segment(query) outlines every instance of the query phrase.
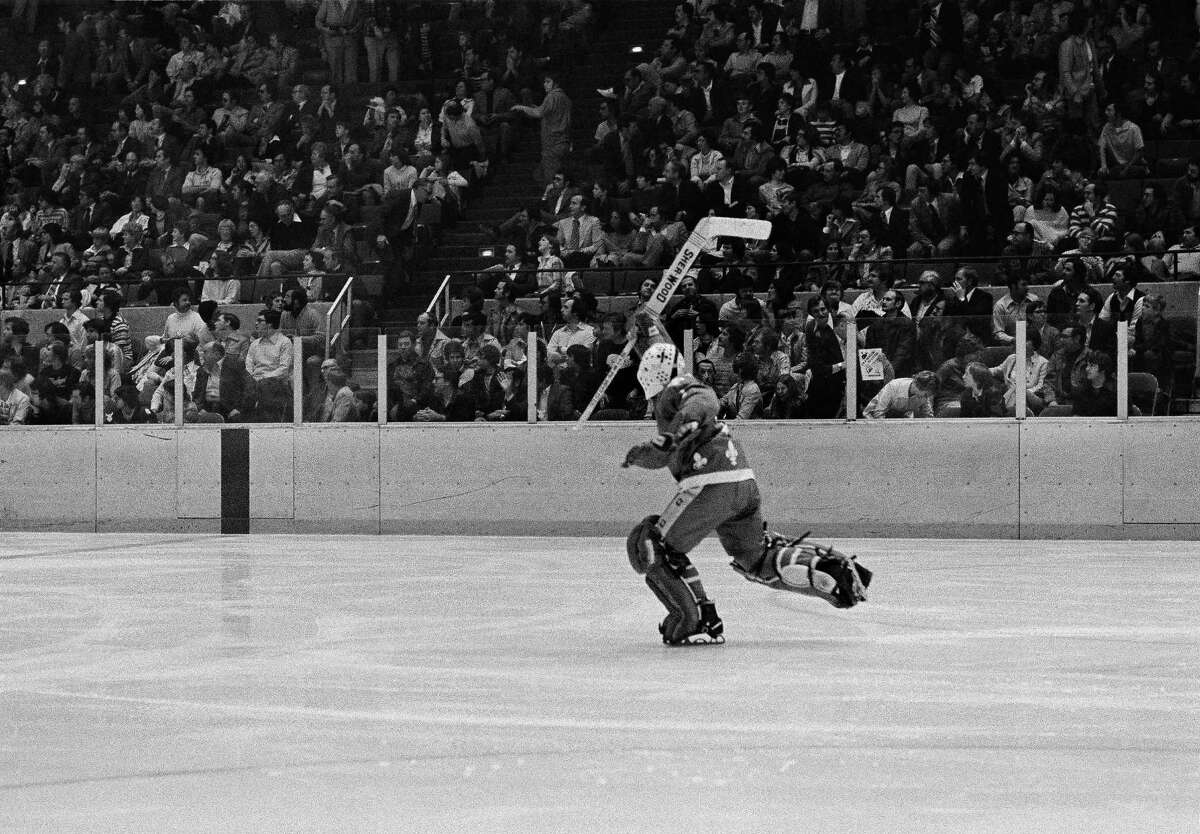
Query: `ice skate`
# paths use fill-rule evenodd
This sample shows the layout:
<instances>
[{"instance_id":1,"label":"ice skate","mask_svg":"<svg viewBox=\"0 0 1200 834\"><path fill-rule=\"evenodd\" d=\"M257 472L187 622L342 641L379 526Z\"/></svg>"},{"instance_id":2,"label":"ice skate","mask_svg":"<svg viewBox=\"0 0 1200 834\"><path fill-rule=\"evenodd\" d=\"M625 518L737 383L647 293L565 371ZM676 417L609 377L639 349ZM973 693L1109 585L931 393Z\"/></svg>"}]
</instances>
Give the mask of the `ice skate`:
<instances>
[{"instance_id":1,"label":"ice skate","mask_svg":"<svg viewBox=\"0 0 1200 834\"><path fill-rule=\"evenodd\" d=\"M668 645L716 645L725 643L723 632L723 623L715 608L715 604L709 601L699 603L701 618L694 632L673 641L668 640L665 635L663 626L660 624L660 633L664 633L664 643Z\"/></svg>"}]
</instances>

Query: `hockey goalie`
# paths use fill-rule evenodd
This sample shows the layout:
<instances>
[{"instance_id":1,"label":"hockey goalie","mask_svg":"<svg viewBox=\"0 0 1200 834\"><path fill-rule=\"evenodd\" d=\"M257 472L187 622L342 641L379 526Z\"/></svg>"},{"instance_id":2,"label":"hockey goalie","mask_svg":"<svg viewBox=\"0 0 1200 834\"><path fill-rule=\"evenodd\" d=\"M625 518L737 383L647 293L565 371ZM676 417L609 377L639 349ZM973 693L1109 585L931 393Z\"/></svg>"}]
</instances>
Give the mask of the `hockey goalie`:
<instances>
[{"instance_id":1,"label":"hockey goalie","mask_svg":"<svg viewBox=\"0 0 1200 834\"><path fill-rule=\"evenodd\" d=\"M658 630L667 645L724 643L723 624L688 554L714 529L735 570L749 580L773 587L823 599L838 608L849 608L865 600L872 574L852 557L813 542L767 533L760 512L760 496L753 470L727 424L717 421L718 399L713 390L686 371L675 345L662 341L646 349L636 373L649 401L654 398L658 436L629 450L622 465L654 469L666 467L677 481L677 493L661 515L648 516L631 531L627 544L630 563L668 611Z\"/></svg>"}]
</instances>

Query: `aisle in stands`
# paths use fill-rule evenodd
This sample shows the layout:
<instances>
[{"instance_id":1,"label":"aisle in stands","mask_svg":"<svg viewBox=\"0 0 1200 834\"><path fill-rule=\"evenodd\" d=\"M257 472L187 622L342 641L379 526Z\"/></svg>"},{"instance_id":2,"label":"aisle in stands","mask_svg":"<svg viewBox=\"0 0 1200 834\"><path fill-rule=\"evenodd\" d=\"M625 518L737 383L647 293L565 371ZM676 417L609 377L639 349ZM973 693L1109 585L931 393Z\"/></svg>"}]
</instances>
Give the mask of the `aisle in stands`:
<instances>
[{"instance_id":1,"label":"aisle in stands","mask_svg":"<svg viewBox=\"0 0 1200 834\"><path fill-rule=\"evenodd\" d=\"M680 342L693 330L697 373L710 374L723 397L738 389L730 416L830 417L847 412L836 382L845 348L844 321L856 318L861 348L882 350L888 390L927 394L930 410L953 415L966 378L996 391L984 414L1014 410L1010 352L1017 319L1036 322L1038 353L1069 382L1027 391L1029 409L1115 410L1115 330L1128 325L1135 368L1168 393L1191 381L1194 319L1150 283L1200 278L1200 108L1196 88L1195 23L1187 3L1167 1L1090 10L1046 2L878 3L802 0L681 3L673 9L628 1L601 7L582 0L284 2L69 4L42 9L35 49L0 77L5 207L0 223L5 323L0 422L90 422L96 343L105 344L106 412L112 422L172 419L172 340L186 340L186 420L291 420L289 335L302 336L305 420L372 419L377 384L389 386L392 420L525 419L523 332L543 335L541 417L566 420L582 410L612 350L633 329L643 345L655 323L642 314L599 316L604 294L643 291L703 214L767 217L776 228L768 242L718 241L660 327ZM494 265L455 276L467 309L457 317L386 326L423 289L422 268L478 241L497 251ZM393 336L389 379L370 379L354 354L382 324ZM349 275L356 290L347 334L331 334L323 302L344 299ZM599 416L639 419L646 406L618 387ZM163 308L162 329L133 332L123 317L140 304ZM493 212L520 181L541 197ZM34 310L60 309L61 320L33 330ZM867 399L850 410L872 416L896 411Z\"/></svg>"}]
</instances>

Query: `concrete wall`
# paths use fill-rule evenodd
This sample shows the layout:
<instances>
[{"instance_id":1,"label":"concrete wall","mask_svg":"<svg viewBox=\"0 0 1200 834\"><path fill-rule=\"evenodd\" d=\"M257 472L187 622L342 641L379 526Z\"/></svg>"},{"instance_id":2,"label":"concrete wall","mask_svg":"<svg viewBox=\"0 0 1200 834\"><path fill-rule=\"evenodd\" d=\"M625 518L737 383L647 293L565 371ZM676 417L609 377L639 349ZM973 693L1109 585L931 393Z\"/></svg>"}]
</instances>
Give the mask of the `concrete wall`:
<instances>
[{"instance_id":1,"label":"concrete wall","mask_svg":"<svg viewBox=\"0 0 1200 834\"><path fill-rule=\"evenodd\" d=\"M1200 454L1200 421L1190 418L1145 418L1129 421L1069 419L930 421L743 423L736 428L760 479L768 522L785 531L813 530L826 536L1190 538L1200 536L1200 477L1194 462ZM569 424L469 425L250 426L249 452L251 532L291 532L624 535L633 521L664 506L673 489L667 473L618 467L626 449L650 434L646 423L593 423L578 432ZM179 431L172 427L9 427L0 433L0 529L95 531L220 531L222 503L221 426L188 426Z\"/></svg>"}]
</instances>

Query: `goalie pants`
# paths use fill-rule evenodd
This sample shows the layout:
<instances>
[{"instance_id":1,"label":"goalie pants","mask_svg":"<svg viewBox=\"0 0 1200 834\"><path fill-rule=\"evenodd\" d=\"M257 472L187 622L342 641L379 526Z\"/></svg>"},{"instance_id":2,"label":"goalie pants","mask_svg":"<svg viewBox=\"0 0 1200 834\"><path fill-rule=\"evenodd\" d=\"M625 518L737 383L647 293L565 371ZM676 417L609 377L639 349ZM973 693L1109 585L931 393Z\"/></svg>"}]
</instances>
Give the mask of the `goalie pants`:
<instances>
[{"instance_id":1,"label":"goalie pants","mask_svg":"<svg viewBox=\"0 0 1200 834\"><path fill-rule=\"evenodd\" d=\"M677 552L688 553L712 532L716 532L723 548L736 563L748 571L754 571L761 561L763 549L763 521L760 514L760 494L755 480L749 479L743 481L713 484L681 490L662 513L656 526L664 543Z\"/></svg>"}]
</instances>

